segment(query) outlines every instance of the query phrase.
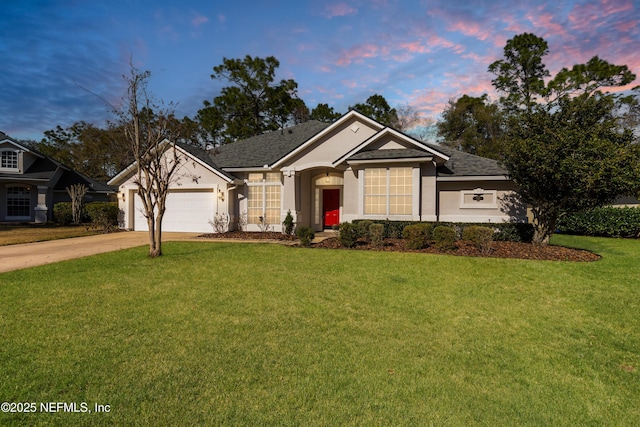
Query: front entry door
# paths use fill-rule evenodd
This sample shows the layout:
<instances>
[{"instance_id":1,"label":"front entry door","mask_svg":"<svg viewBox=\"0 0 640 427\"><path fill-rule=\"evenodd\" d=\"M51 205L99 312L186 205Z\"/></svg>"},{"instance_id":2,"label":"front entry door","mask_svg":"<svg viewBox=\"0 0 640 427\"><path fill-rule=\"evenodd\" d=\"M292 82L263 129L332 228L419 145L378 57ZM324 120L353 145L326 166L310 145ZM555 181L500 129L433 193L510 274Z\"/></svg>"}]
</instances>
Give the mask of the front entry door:
<instances>
[{"instance_id":1,"label":"front entry door","mask_svg":"<svg viewBox=\"0 0 640 427\"><path fill-rule=\"evenodd\" d=\"M339 216L340 204L340 189L323 189L323 228L329 228L335 225L338 225L340 220Z\"/></svg>"}]
</instances>

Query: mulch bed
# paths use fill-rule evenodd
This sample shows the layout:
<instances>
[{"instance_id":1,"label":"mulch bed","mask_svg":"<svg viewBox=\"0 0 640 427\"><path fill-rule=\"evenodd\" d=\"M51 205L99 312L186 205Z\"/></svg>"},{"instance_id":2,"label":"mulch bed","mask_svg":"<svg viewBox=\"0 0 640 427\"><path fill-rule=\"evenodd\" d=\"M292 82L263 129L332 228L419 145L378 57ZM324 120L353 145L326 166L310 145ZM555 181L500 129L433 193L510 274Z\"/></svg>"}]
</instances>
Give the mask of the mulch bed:
<instances>
[{"instance_id":1,"label":"mulch bed","mask_svg":"<svg viewBox=\"0 0 640 427\"><path fill-rule=\"evenodd\" d=\"M457 241L455 250L441 251L434 247L418 250L412 250L406 248L404 239L386 239L383 245L380 249L361 239L357 243L355 247L351 249L343 248L336 237L330 237L319 243L312 244L313 248L352 250L366 250L400 252L433 253L475 257L512 258L538 260L569 261L582 262L600 260L600 256L589 251L558 246L548 245L535 245L528 243L492 241L490 251L482 251L469 242L465 241ZM252 240L295 241L295 237L276 232L246 232L235 231L221 234L206 234L199 237L206 238L218 238Z\"/></svg>"},{"instance_id":2,"label":"mulch bed","mask_svg":"<svg viewBox=\"0 0 640 427\"><path fill-rule=\"evenodd\" d=\"M213 238L217 239L221 238L226 239L253 240L267 240L288 241L292 241L296 240L296 237L292 235L288 235L278 232L253 232L231 231L224 233L219 233L205 234L197 237L204 238Z\"/></svg>"}]
</instances>

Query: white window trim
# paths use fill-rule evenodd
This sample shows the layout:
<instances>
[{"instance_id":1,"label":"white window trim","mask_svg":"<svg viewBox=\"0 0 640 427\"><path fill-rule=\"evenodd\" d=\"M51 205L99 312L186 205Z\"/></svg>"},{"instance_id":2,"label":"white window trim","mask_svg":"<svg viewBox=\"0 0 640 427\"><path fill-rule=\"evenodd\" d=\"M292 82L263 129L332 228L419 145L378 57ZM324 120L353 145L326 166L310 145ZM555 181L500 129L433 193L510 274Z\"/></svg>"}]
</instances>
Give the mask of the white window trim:
<instances>
[{"instance_id":1,"label":"white window trim","mask_svg":"<svg viewBox=\"0 0 640 427\"><path fill-rule=\"evenodd\" d=\"M20 151L18 150L7 148L3 148L5 149L0 149L0 171L9 172L19 172L20 170ZM1 158L3 153L6 153L4 152L12 153L15 155L16 161L16 167L2 167Z\"/></svg>"},{"instance_id":2,"label":"white window trim","mask_svg":"<svg viewBox=\"0 0 640 427\"><path fill-rule=\"evenodd\" d=\"M477 188L472 190L460 190L460 209L498 209L497 196L497 190L485 190L481 188ZM477 203L465 203L465 195L491 195L493 198L493 203L489 204Z\"/></svg>"}]
</instances>

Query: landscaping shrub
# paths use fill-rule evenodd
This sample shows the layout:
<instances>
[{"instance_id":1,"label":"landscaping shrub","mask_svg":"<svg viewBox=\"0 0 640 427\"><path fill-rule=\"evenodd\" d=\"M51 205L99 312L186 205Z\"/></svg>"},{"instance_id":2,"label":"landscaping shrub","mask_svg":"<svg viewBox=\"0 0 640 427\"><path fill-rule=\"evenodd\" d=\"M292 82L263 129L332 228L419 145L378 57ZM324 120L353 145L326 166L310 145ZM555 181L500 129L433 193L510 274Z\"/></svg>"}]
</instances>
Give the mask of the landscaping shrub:
<instances>
[{"instance_id":1,"label":"landscaping shrub","mask_svg":"<svg viewBox=\"0 0 640 427\"><path fill-rule=\"evenodd\" d=\"M627 207L621 208L607 207L603 207L584 212L580 212L563 218L558 225L558 231L562 233L593 236L610 237L636 238L640 237L640 208Z\"/></svg>"},{"instance_id":2,"label":"landscaping shrub","mask_svg":"<svg viewBox=\"0 0 640 427\"><path fill-rule=\"evenodd\" d=\"M428 247L429 240L431 237L431 230L432 226L428 223L417 223L415 224L407 225L404 229L402 235L405 240L407 240L406 244L407 248L419 250Z\"/></svg>"},{"instance_id":3,"label":"landscaping shrub","mask_svg":"<svg viewBox=\"0 0 640 427\"><path fill-rule=\"evenodd\" d=\"M358 236L368 241L369 241L370 237L369 232L370 227L373 223L373 221L369 220L362 220L353 224L357 227Z\"/></svg>"},{"instance_id":4,"label":"landscaping shrub","mask_svg":"<svg viewBox=\"0 0 640 427\"><path fill-rule=\"evenodd\" d=\"M53 208L54 221L61 225L70 225L73 221L73 215L72 206L71 202L60 202L53 205L55 206Z\"/></svg>"},{"instance_id":5,"label":"landscaping shrub","mask_svg":"<svg viewBox=\"0 0 640 427\"><path fill-rule=\"evenodd\" d=\"M288 210L287 214L283 222L283 230L284 234L289 235L293 235L295 223L294 224L294 219L292 215L290 210Z\"/></svg>"},{"instance_id":6,"label":"landscaping shrub","mask_svg":"<svg viewBox=\"0 0 640 427\"><path fill-rule=\"evenodd\" d=\"M532 242L534 231L533 225L528 223L497 223L495 224L485 224L486 226L494 228L495 230L493 238L494 241L506 241L530 243Z\"/></svg>"},{"instance_id":7,"label":"landscaping shrub","mask_svg":"<svg viewBox=\"0 0 640 427\"><path fill-rule=\"evenodd\" d=\"M433 229L433 238L435 247L443 251L453 249L455 249L456 232L452 227L440 225Z\"/></svg>"},{"instance_id":8,"label":"landscaping shrub","mask_svg":"<svg viewBox=\"0 0 640 427\"><path fill-rule=\"evenodd\" d=\"M376 247L379 248L383 247L384 241L384 225L380 224L372 223L369 228L368 234L370 239L371 244Z\"/></svg>"},{"instance_id":9,"label":"landscaping shrub","mask_svg":"<svg viewBox=\"0 0 640 427\"><path fill-rule=\"evenodd\" d=\"M345 247L350 248L354 247L357 241L358 237L358 231L356 225L348 222L344 222L339 225L338 233L338 238L341 245Z\"/></svg>"},{"instance_id":10,"label":"landscaping shrub","mask_svg":"<svg viewBox=\"0 0 640 427\"><path fill-rule=\"evenodd\" d=\"M533 224L521 223L461 223L405 221L373 220L372 223L382 224L384 227L384 238L401 238L405 227L409 225L422 224L430 224L432 228L438 225L443 225L451 227L455 230L458 238L462 238L462 233L465 228L472 225L479 226L485 226L494 229L494 241L498 241L531 242L533 237ZM368 220L354 220L355 225Z\"/></svg>"},{"instance_id":11,"label":"landscaping shrub","mask_svg":"<svg viewBox=\"0 0 640 427\"><path fill-rule=\"evenodd\" d=\"M296 229L296 235L300 241L302 246L307 247L311 246L311 241L314 239L315 235L314 231L309 227L303 226Z\"/></svg>"},{"instance_id":12,"label":"landscaping shrub","mask_svg":"<svg viewBox=\"0 0 640 427\"><path fill-rule=\"evenodd\" d=\"M493 229L487 227L481 226L468 226L463 230L462 237L463 240L467 240L473 243L482 253L486 253L490 251L494 233Z\"/></svg>"},{"instance_id":13,"label":"landscaping shrub","mask_svg":"<svg viewBox=\"0 0 640 427\"><path fill-rule=\"evenodd\" d=\"M85 205L86 212L92 227L93 228L108 232L114 229L118 224L118 218L119 210L117 202L92 202Z\"/></svg>"}]
</instances>

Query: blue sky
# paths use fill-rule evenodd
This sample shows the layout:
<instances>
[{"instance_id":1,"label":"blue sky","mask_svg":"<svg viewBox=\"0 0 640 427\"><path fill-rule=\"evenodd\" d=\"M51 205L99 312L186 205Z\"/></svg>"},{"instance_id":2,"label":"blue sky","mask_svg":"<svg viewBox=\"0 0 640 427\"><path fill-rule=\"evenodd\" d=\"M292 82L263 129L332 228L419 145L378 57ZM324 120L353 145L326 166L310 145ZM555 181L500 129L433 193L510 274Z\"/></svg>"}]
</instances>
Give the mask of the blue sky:
<instances>
[{"instance_id":1,"label":"blue sky","mask_svg":"<svg viewBox=\"0 0 640 427\"><path fill-rule=\"evenodd\" d=\"M116 104L125 91L122 75L128 73L130 57L138 69L151 71L150 89L158 100L177 103L176 114L193 117L202 104L216 96L223 83L211 80L212 68L228 58L275 56L281 62L278 78L293 78L299 85L299 95L310 108L325 102L340 112L378 92L393 106L409 103L425 116L436 120L450 98L466 94L477 96L486 93L495 98L487 65L501 57L506 41L519 33L532 32L548 41L550 52L545 61L552 73L598 55L614 64L626 64L640 76L640 1L634 0L527 1L521 0L467 0L257 1L81 0L8 0L0 4L0 56L2 64L0 110L0 130L16 138L40 140L46 130L84 120L100 126L113 117L108 108L96 95Z\"/></svg>"}]
</instances>

